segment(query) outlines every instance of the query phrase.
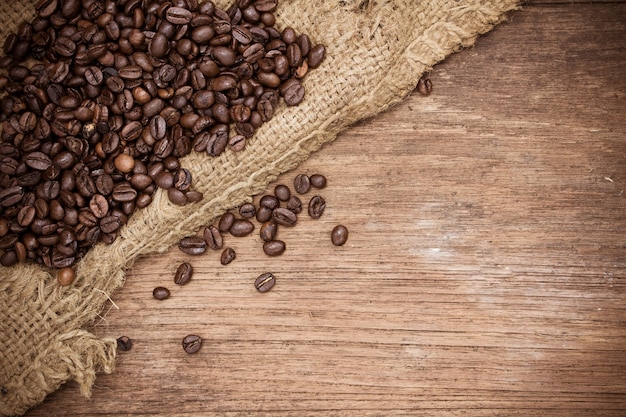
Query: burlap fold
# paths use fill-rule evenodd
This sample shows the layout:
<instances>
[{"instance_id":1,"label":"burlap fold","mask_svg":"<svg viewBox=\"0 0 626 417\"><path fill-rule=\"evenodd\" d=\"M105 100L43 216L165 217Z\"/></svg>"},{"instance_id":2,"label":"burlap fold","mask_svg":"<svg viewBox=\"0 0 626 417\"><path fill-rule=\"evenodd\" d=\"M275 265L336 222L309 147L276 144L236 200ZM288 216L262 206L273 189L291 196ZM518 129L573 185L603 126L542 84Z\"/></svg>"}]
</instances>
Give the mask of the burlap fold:
<instances>
[{"instance_id":1,"label":"burlap fold","mask_svg":"<svg viewBox=\"0 0 626 417\"><path fill-rule=\"evenodd\" d=\"M195 188L204 193L203 202L183 207L172 206L163 192L158 191L152 205L134 215L113 244L96 246L77 265L77 280L68 288L58 286L52 272L32 264L0 269L0 413L5 416L22 414L68 380L77 380L84 395L88 397L97 372L113 372L116 343L114 338L100 339L89 333L88 328L98 316L110 295L124 284L124 272L140 255L164 251L227 209L238 206L260 192L280 174L294 168L312 153L333 140L340 131L355 122L381 112L400 101L413 90L422 74L451 53L472 44L476 37L503 20L506 12L518 7L518 0L431 0L283 0L277 11L277 28L290 26L327 46L327 59L306 77L306 99L297 107L281 107L273 119L260 128L242 153L227 152L216 158L195 154L183 159L184 166L192 170ZM0 0L0 42L22 21L33 16L33 0L18 2ZM214 2L221 7L228 7L228 2L221 0Z\"/></svg>"}]
</instances>

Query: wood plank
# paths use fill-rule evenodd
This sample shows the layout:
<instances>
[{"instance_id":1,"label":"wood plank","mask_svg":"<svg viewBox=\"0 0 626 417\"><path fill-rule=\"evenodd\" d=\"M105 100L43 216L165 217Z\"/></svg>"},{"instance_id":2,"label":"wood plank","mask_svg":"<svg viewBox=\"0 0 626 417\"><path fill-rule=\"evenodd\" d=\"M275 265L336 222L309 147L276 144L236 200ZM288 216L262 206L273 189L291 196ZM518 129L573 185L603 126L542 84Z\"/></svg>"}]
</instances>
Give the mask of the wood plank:
<instances>
[{"instance_id":1,"label":"wood plank","mask_svg":"<svg viewBox=\"0 0 626 417\"><path fill-rule=\"evenodd\" d=\"M432 71L433 94L427 98L415 93L389 112L357 124L280 181L289 184L297 172L325 174L330 184L319 192L329 203L323 217L316 221L301 215L297 227L279 232L289 249L278 259L263 255L258 237L226 238L239 255L228 267L219 264L219 252L193 259L175 250L138 261L124 286L93 330L103 336L127 335L135 341L132 351L120 353L116 373L99 377L91 400L81 398L75 383L68 384L26 415L107 416L263 416L464 416L621 416L626 408L626 167L626 53L626 4L582 4L549 7L528 6L466 50L450 57ZM154 285L169 285L177 264L190 259L195 269L194 280L161 303L150 297ZM273 270L279 282L270 293L258 294L251 284L257 274ZM197 355L185 355L179 342L188 332L203 335L206 343ZM332 247L327 234L339 222L351 229L346 246Z\"/></svg>"}]
</instances>

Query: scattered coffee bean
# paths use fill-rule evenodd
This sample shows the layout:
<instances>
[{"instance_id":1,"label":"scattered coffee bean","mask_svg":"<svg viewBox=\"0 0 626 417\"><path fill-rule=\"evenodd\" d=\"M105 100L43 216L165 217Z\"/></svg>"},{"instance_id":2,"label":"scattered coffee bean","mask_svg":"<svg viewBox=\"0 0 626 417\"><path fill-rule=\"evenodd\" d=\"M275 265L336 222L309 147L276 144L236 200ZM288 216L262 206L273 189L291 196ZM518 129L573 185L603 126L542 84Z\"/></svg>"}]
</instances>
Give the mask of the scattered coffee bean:
<instances>
[{"instance_id":1,"label":"scattered coffee bean","mask_svg":"<svg viewBox=\"0 0 626 417\"><path fill-rule=\"evenodd\" d=\"M312 186L319 189L325 188L327 184L327 180L326 179L323 175L319 174L315 174L310 177L310 181L311 185Z\"/></svg>"},{"instance_id":2,"label":"scattered coffee bean","mask_svg":"<svg viewBox=\"0 0 626 417\"><path fill-rule=\"evenodd\" d=\"M71 285L74 281L76 276L75 273L74 269L72 267L66 266L68 267L64 267L57 270L57 279L58 283L62 286L67 286Z\"/></svg>"},{"instance_id":3,"label":"scattered coffee bean","mask_svg":"<svg viewBox=\"0 0 626 417\"><path fill-rule=\"evenodd\" d=\"M333 229L331 233L331 240L334 246L340 246L344 245L347 241L348 237L348 230L345 226L341 225L336 225Z\"/></svg>"},{"instance_id":4,"label":"scattered coffee bean","mask_svg":"<svg viewBox=\"0 0 626 417\"><path fill-rule=\"evenodd\" d=\"M202 337L195 335L188 335L182 339L182 346L186 353L191 354L195 353L199 351L202 345Z\"/></svg>"},{"instance_id":5,"label":"scattered coffee bean","mask_svg":"<svg viewBox=\"0 0 626 417\"><path fill-rule=\"evenodd\" d=\"M230 234L237 237L242 237L248 235L254 231L254 224L246 219L235 219L233 223L229 229Z\"/></svg>"},{"instance_id":6,"label":"scattered coffee bean","mask_svg":"<svg viewBox=\"0 0 626 417\"><path fill-rule=\"evenodd\" d=\"M191 264L187 262L184 262L179 265L175 274L174 279L175 284L180 285L184 285L188 283L191 279L193 274L193 268Z\"/></svg>"},{"instance_id":7,"label":"scattered coffee bean","mask_svg":"<svg viewBox=\"0 0 626 417\"><path fill-rule=\"evenodd\" d=\"M297 215L298 214L302 211L302 202L300 198L298 196L292 195L287 202L286 207L287 209L291 211Z\"/></svg>"},{"instance_id":8,"label":"scattered coffee bean","mask_svg":"<svg viewBox=\"0 0 626 417\"><path fill-rule=\"evenodd\" d=\"M256 213L256 209L253 203L247 203L245 204L244 204L239 208L239 212L241 216L245 219L249 219L255 217Z\"/></svg>"},{"instance_id":9,"label":"scattered coffee bean","mask_svg":"<svg viewBox=\"0 0 626 417\"><path fill-rule=\"evenodd\" d=\"M278 200L285 202L288 201L291 196L291 192L289 188L286 185L280 184L274 188L274 194Z\"/></svg>"},{"instance_id":10,"label":"scattered coffee bean","mask_svg":"<svg viewBox=\"0 0 626 417\"><path fill-rule=\"evenodd\" d=\"M326 204L324 198L318 195L311 197L308 206L308 215L314 219L319 219L322 215L325 209Z\"/></svg>"},{"instance_id":11,"label":"scattered coffee bean","mask_svg":"<svg viewBox=\"0 0 626 417\"><path fill-rule=\"evenodd\" d=\"M266 255L271 256L278 256L282 254L286 249L286 245L284 241L278 240L272 240L264 242L263 246L263 250Z\"/></svg>"},{"instance_id":12,"label":"scattered coffee bean","mask_svg":"<svg viewBox=\"0 0 626 417\"><path fill-rule=\"evenodd\" d=\"M260 292L266 292L270 290L274 287L276 281L275 276L271 273L264 273L257 277L254 284L256 289Z\"/></svg>"},{"instance_id":13,"label":"scattered coffee bean","mask_svg":"<svg viewBox=\"0 0 626 417\"><path fill-rule=\"evenodd\" d=\"M311 186L310 177L305 174L298 174L294 179L294 188L298 194L304 194L308 192Z\"/></svg>"},{"instance_id":14,"label":"scattered coffee bean","mask_svg":"<svg viewBox=\"0 0 626 417\"><path fill-rule=\"evenodd\" d=\"M290 227L294 227L297 222L297 215L292 211L287 208L279 207L274 209L272 213L272 219L279 225Z\"/></svg>"},{"instance_id":15,"label":"scattered coffee bean","mask_svg":"<svg viewBox=\"0 0 626 417\"><path fill-rule=\"evenodd\" d=\"M153 289L153 297L158 300L162 300L167 299L170 295L170 291L165 287L160 286Z\"/></svg>"},{"instance_id":16,"label":"scattered coffee bean","mask_svg":"<svg viewBox=\"0 0 626 417\"><path fill-rule=\"evenodd\" d=\"M223 238L218 228L214 225L210 225L205 228L203 234L204 239L210 249L215 250L222 248L223 242Z\"/></svg>"},{"instance_id":17,"label":"scattered coffee bean","mask_svg":"<svg viewBox=\"0 0 626 417\"><path fill-rule=\"evenodd\" d=\"M132 342L130 338L126 336L122 336L117 339L117 346L118 350L123 351L127 351L131 350L132 346Z\"/></svg>"},{"instance_id":18,"label":"scattered coffee bean","mask_svg":"<svg viewBox=\"0 0 626 417\"><path fill-rule=\"evenodd\" d=\"M418 82L417 89L420 94L424 96L427 96L431 94L432 90L432 81L428 78L422 77Z\"/></svg>"},{"instance_id":19,"label":"scattered coffee bean","mask_svg":"<svg viewBox=\"0 0 626 417\"><path fill-rule=\"evenodd\" d=\"M230 247L226 247L223 251L221 255L220 261L222 265L227 265L233 261L236 257L236 252Z\"/></svg>"},{"instance_id":20,"label":"scattered coffee bean","mask_svg":"<svg viewBox=\"0 0 626 417\"><path fill-rule=\"evenodd\" d=\"M219 221L218 224L218 230L223 233L228 232L235 220L235 215L231 212L226 212L221 216Z\"/></svg>"},{"instance_id":21,"label":"scattered coffee bean","mask_svg":"<svg viewBox=\"0 0 626 417\"><path fill-rule=\"evenodd\" d=\"M191 237L186 237L180 240L178 247L184 253L194 256L201 255L206 251L207 245L206 241L202 237L196 236L189 236Z\"/></svg>"},{"instance_id":22,"label":"scattered coffee bean","mask_svg":"<svg viewBox=\"0 0 626 417\"><path fill-rule=\"evenodd\" d=\"M275 239L277 233L278 227L277 223L273 221L267 221L260 227L260 236L263 241L267 242L271 241Z\"/></svg>"}]
</instances>

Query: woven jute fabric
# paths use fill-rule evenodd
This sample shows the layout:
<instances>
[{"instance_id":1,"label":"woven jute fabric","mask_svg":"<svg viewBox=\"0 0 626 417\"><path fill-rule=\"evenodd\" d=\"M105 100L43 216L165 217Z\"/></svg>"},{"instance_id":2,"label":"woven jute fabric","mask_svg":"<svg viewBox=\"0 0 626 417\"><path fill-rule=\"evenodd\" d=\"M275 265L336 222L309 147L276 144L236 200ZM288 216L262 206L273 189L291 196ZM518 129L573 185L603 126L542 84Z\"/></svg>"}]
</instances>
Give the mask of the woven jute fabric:
<instances>
[{"instance_id":1,"label":"woven jute fabric","mask_svg":"<svg viewBox=\"0 0 626 417\"><path fill-rule=\"evenodd\" d=\"M305 81L306 99L296 107L280 107L273 119L260 128L241 153L225 151L220 157L193 154L182 160L183 165L192 171L195 189L204 192L203 202L181 207L172 205L159 189L151 206L134 214L113 245L96 245L77 265L77 278L72 286L62 287L57 284L54 272L31 264L8 268L0 267L0 413L4 415L20 415L69 380L76 380L87 397L98 372L113 372L116 354L116 339L96 337L88 331L110 296L124 285L125 272L140 255L164 251L226 210L249 201L280 174L294 168L312 153L333 140L340 131L357 121L374 115L399 102L413 90L422 74L453 52L473 44L477 37L505 19L507 12L520 6L517 0L286 0L278 3L276 27L290 26L327 46L327 57L320 67L310 72ZM0 41L34 15L34 0L16 1L0 0ZM228 8L228 2L221 0L215 2L218 7Z\"/></svg>"}]
</instances>

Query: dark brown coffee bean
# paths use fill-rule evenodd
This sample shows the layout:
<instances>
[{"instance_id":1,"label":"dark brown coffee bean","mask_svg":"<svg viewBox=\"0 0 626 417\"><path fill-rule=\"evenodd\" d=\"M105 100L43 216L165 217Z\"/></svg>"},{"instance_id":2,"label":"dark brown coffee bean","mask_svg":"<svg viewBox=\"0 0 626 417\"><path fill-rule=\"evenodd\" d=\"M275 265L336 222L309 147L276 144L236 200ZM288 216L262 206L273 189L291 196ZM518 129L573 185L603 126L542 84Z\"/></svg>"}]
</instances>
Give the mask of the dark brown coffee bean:
<instances>
[{"instance_id":1,"label":"dark brown coffee bean","mask_svg":"<svg viewBox=\"0 0 626 417\"><path fill-rule=\"evenodd\" d=\"M265 241L263 245L263 252L269 256L278 256L282 254L286 248L285 242L278 240Z\"/></svg>"},{"instance_id":2,"label":"dark brown coffee bean","mask_svg":"<svg viewBox=\"0 0 626 417\"><path fill-rule=\"evenodd\" d=\"M196 236L184 237L180 242L178 246L181 251L186 254L195 256L202 254L206 251L207 244L202 237Z\"/></svg>"},{"instance_id":3,"label":"dark brown coffee bean","mask_svg":"<svg viewBox=\"0 0 626 417\"><path fill-rule=\"evenodd\" d=\"M119 217L114 215L110 215L105 217L100 220L100 229L105 233L112 233L118 230L121 226L121 221Z\"/></svg>"},{"instance_id":4,"label":"dark brown coffee bean","mask_svg":"<svg viewBox=\"0 0 626 417\"><path fill-rule=\"evenodd\" d=\"M275 276L271 273L264 273L257 277L254 284L256 289L260 292L264 293L272 289L276 282Z\"/></svg>"},{"instance_id":5,"label":"dark brown coffee bean","mask_svg":"<svg viewBox=\"0 0 626 417\"><path fill-rule=\"evenodd\" d=\"M164 300L170 297L170 292L166 287L158 286L153 289L153 297L158 300Z\"/></svg>"},{"instance_id":6,"label":"dark brown coffee bean","mask_svg":"<svg viewBox=\"0 0 626 417\"><path fill-rule=\"evenodd\" d=\"M192 278L193 272L193 268L191 264L187 262L184 262L179 265L175 274L174 279L175 284L180 285L184 285L188 283Z\"/></svg>"},{"instance_id":7,"label":"dark brown coffee bean","mask_svg":"<svg viewBox=\"0 0 626 417\"><path fill-rule=\"evenodd\" d=\"M111 196L114 201L123 203L132 201L137 198L137 192L130 183L125 181L118 184L114 186Z\"/></svg>"},{"instance_id":8,"label":"dark brown coffee bean","mask_svg":"<svg viewBox=\"0 0 626 417\"><path fill-rule=\"evenodd\" d=\"M226 247L223 251L220 258L220 261L222 265L227 265L233 261L236 257L236 252L230 247Z\"/></svg>"},{"instance_id":9,"label":"dark brown coffee bean","mask_svg":"<svg viewBox=\"0 0 626 417\"><path fill-rule=\"evenodd\" d=\"M189 354L193 354L199 351L202 345L202 337L195 335L188 335L182 339L182 346L185 352Z\"/></svg>"},{"instance_id":10,"label":"dark brown coffee bean","mask_svg":"<svg viewBox=\"0 0 626 417\"><path fill-rule=\"evenodd\" d=\"M345 226L341 225L336 225L333 229L331 233L331 240L334 246L340 246L344 245L347 241L348 237L348 230Z\"/></svg>"},{"instance_id":11,"label":"dark brown coffee bean","mask_svg":"<svg viewBox=\"0 0 626 417\"><path fill-rule=\"evenodd\" d=\"M24 162L30 167L37 170L43 171L47 169L52 163L50 157L42 152L36 151L38 152L33 152L26 156Z\"/></svg>"},{"instance_id":12,"label":"dark brown coffee bean","mask_svg":"<svg viewBox=\"0 0 626 417\"><path fill-rule=\"evenodd\" d=\"M316 188L321 189L325 188L327 184L327 180L326 179L323 175L319 174L315 174L310 177L310 182L312 186Z\"/></svg>"},{"instance_id":13,"label":"dark brown coffee bean","mask_svg":"<svg viewBox=\"0 0 626 417\"><path fill-rule=\"evenodd\" d=\"M263 196L262 196L260 200L259 201L259 206L268 208L272 210L280 206L280 202L277 197L268 194Z\"/></svg>"},{"instance_id":14,"label":"dark brown coffee bean","mask_svg":"<svg viewBox=\"0 0 626 417\"><path fill-rule=\"evenodd\" d=\"M152 38L149 44L149 50L150 54L156 58L162 58L168 53L169 49L169 42L166 36L162 33L158 31Z\"/></svg>"},{"instance_id":15,"label":"dark brown coffee bean","mask_svg":"<svg viewBox=\"0 0 626 417\"><path fill-rule=\"evenodd\" d=\"M248 235L254 231L254 224L246 219L235 219L233 223L228 230L230 234L236 237L242 237Z\"/></svg>"},{"instance_id":16,"label":"dark brown coffee bean","mask_svg":"<svg viewBox=\"0 0 626 417\"><path fill-rule=\"evenodd\" d=\"M305 93L305 88L299 80L295 78L291 78L282 84L279 89L280 93L284 98L285 103L289 106L294 106L299 104L303 100Z\"/></svg>"},{"instance_id":17,"label":"dark brown coffee bean","mask_svg":"<svg viewBox=\"0 0 626 417\"><path fill-rule=\"evenodd\" d=\"M311 48L307 58L308 68L314 69L318 67L325 58L326 50L324 44L318 44Z\"/></svg>"},{"instance_id":18,"label":"dark brown coffee bean","mask_svg":"<svg viewBox=\"0 0 626 417\"><path fill-rule=\"evenodd\" d=\"M122 336L117 339L117 349L121 351L127 351L131 350L132 346L132 341L129 337L125 336Z\"/></svg>"},{"instance_id":19,"label":"dark brown coffee bean","mask_svg":"<svg viewBox=\"0 0 626 417\"><path fill-rule=\"evenodd\" d=\"M297 217L295 213L287 208L280 207L275 209L274 208L272 215L272 219L278 224L283 226L292 227L297 223Z\"/></svg>"},{"instance_id":20,"label":"dark brown coffee bean","mask_svg":"<svg viewBox=\"0 0 626 417\"><path fill-rule=\"evenodd\" d=\"M317 219L321 217L325 209L326 204L324 199L320 196L316 195L311 198L308 205L308 215L314 219Z\"/></svg>"},{"instance_id":21,"label":"dark brown coffee bean","mask_svg":"<svg viewBox=\"0 0 626 417\"><path fill-rule=\"evenodd\" d=\"M23 227L27 227L31 224L34 219L36 214L36 210L34 206L25 206L21 208L17 215L17 221L19 225Z\"/></svg>"},{"instance_id":22,"label":"dark brown coffee bean","mask_svg":"<svg viewBox=\"0 0 626 417\"><path fill-rule=\"evenodd\" d=\"M191 11L184 8L178 7L169 7L166 13L166 17L167 21L176 25L183 25L189 23L193 15Z\"/></svg>"},{"instance_id":23,"label":"dark brown coffee bean","mask_svg":"<svg viewBox=\"0 0 626 417\"><path fill-rule=\"evenodd\" d=\"M291 192L289 188L285 185L281 184L275 186L274 190L274 194L278 199L279 200L284 202L288 201L291 196Z\"/></svg>"},{"instance_id":24,"label":"dark brown coffee bean","mask_svg":"<svg viewBox=\"0 0 626 417\"><path fill-rule=\"evenodd\" d=\"M189 200L186 193L182 191L172 187L167 190L168 198L170 202L176 205L181 206L187 205L189 202Z\"/></svg>"},{"instance_id":25,"label":"dark brown coffee bean","mask_svg":"<svg viewBox=\"0 0 626 417\"><path fill-rule=\"evenodd\" d=\"M246 143L246 138L242 135L234 135L229 138L228 145L228 147L234 152L238 152L242 151L245 147Z\"/></svg>"},{"instance_id":26,"label":"dark brown coffee bean","mask_svg":"<svg viewBox=\"0 0 626 417\"><path fill-rule=\"evenodd\" d=\"M253 203L247 203L240 206L239 211L240 215L245 219L249 219L255 217L256 213L256 209Z\"/></svg>"},{"instance_id":27,"label":"dark brown coffee bean","mask_svg":"<svg viewBox=\"0 0 626 417\"><path fill-rule=\"evenodd\" d=\"M95 66L90 66L85 69L84 77L88 84L96 86L101 84L103 82L104 78L103 74L99 67Z\"/></svg>"},{"instance_id":28,"label":"dark brown coffee bean","mask_svg":"<svg viewBox=\"0 0 626 417\"><path fill-rule=\"evenodd\" d=\"M260 206L256 211L256 217L257 221L263 223L271 219L273 210L267 207Z\"/></svg>"},{"instance_id":29,"label":"dark brown coffee bean","mask_svg":"<svg viewBox=\"0 0 626 417\"><path fill-rule=\"evenodd\" d=\"M92 212L96 217L100 219L104 218L107 214L109 210L109 204L107 198L100 194L94 194L90 201L89 206Z\"/></svg>"},{"instance_id":30,"label":"dark brown coffee bean","mask_svg":"<svg viewBox=\"0 0 626 417\"><path fill-rule=\"evenodd\" d=\"M311 186L310 179L307 175L303 174L298 174L294 179L294 188L298 194L304 194L308 192Z\"/></svg>"},{"instance_id":31,"label":"dark brown coffee bean","mask_svg":"<svg viewBox=\"0 0 626 417\"><path fill-rule=\"evenodd\" d=\"M286 207L289 210L295 213L295 214L299 214L302 210L302 204L301 200L298 196L292 195L287 202Z\"/></svg>"},{"instance_id":32,"label":"dark brown coffee bean","mask_svg":"<svg viewBox=\"0 0 626 417\"><path fill-rule=\"evenodd\" d=\"M204 45L208 44L211 39L215 35L215 31L212 26L208 25L199 26L192 30L191 35L191 40L197 44Z\"/></svg>"},{"instance_id":33,"label":"dark brown coffee bean","mask_svg":"<svg viewBox=\"0 0 626 417\"><path fill-rule=\"evenodd\" d=\"M179 168L174 175L174 187L179 190L186 191L190 188L192 180L192 175L190 171L184 168Z\"/></svg>"},{"instance_id":34,"label":"dark brown coffee bean","mask_svg":"<svg viewBox=\"0 0 626 417\"><path fill-rule=\"evenodd\" d=\"M57 273L56 277L59 284L59 285L63 286L67 286L71 285L74 281L76 276L74 269L70 267L63 267L58 270Z\"/></svg>"},{"instance_id":35,"label":"dark brown coffee bean","mask_svg":"<svg viewBox=\"0 0 626 417\"><path fill-rule=\"evenodd\" d=\"M260 236L263 241L268 242L274 240L277 234L278 226L276 222L270 220L263 223L260 229Z\"/></svg>"},{"instance_id":36,"label":"dark brown coffee bean","mask_svg":"<svg viewBox=\"0 0 626 417\"><path fill-rule=\"evenodd\" d=\"M225 212L220 218L217 226L219 231L223 233L228 232L230 228L233 224L235 220L235 215L231 212Z\"/></svg>"},{"instance_id":37,"label":"dark brown coffee bean","mask_svg":"<svg viewBox=\"0 0 626 417\"><path fill-rule=\"evenodd\" d=\"M203 237L209 248L215 250L221 249L223 245L223 238L220 231L215 225L210 225L204 228Z\"/></svg>"},{"instance_id":38,"label":"dark brown coffee bean","mask_svg":"<svg viewBox=\"0 0 626 417\"><path fill-rule=\"evenodd\" d=\"M82 171L76 176L76 187L80 194L84 197L90 197L97 192L97 189L94 181L86 172Z\"/></svg>"},{"instance_id":39,"label":"dark brown coffee bean","mask_svg":"<svg viewBox=\"0 0 626 417\"><path fill-rule=\"evenodd\" d=\"M431 94L432 90L432 81L428 78L422 77L418 82L417 89L420 94L424 96L427 96Z\"/></svg>"}]
</instances>

